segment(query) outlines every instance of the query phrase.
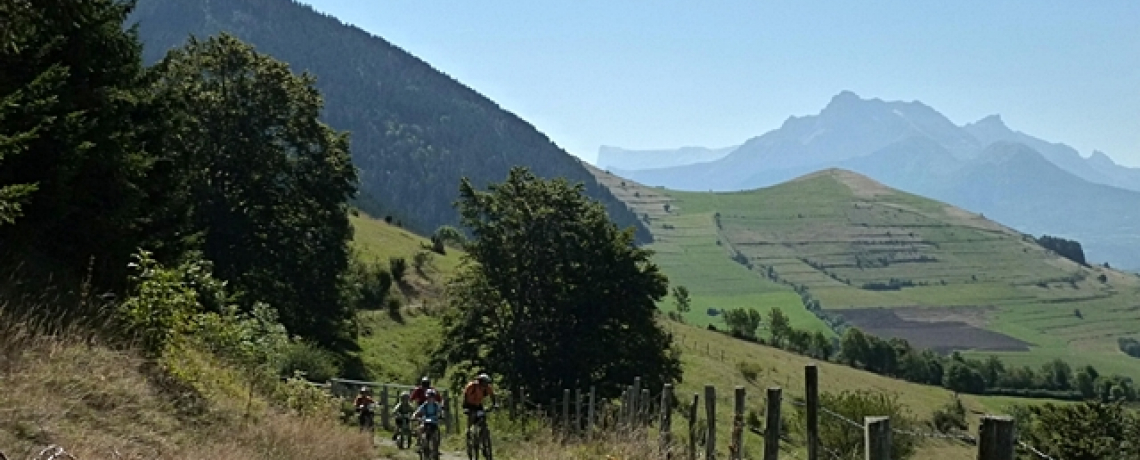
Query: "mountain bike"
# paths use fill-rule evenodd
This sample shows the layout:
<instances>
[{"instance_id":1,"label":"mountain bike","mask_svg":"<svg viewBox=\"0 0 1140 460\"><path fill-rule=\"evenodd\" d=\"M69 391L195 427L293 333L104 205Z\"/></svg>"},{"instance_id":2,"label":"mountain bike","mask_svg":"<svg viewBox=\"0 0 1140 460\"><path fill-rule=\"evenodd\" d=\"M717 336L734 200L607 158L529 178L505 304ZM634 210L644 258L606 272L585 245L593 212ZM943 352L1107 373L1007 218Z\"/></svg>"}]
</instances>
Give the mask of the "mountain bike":
<instances>
[{"instance_id":1,"label":"mountain bike","mask_svg":"<svg viewBox=\"0 0 1140 460\"><path fill-rule=\"evenodd\" d=\"M375 409L377 404L373 403L368 405L361 405L357 406L357 411L359 412L358 421L359 427L362 432L366 430L370 432L374 431Z\"/></svg>"},{"instance_id":2,"label":"mountain bike","mask_svg":"<svg viewBox=\"0 0 1140 460\"><path fill-rule=\"evenodd\" d=\"M420 444L419 453L420 460L440 460L440 434L438 420L430 419L425 421L421 436L422 440Z\"/></svg>"},{"instance_id":3,"label":"mountain bike","mask_svg":"<svg viewBox=\"0 0 1140 460\"><path fill-rule=\"evenodd\" d=\"M479 460L481 452L484 460L493 460L490 430L487 424L487 414L495 409L495 405L491 408L486 410L479 410L474 413L474 422L466 434L466 445L467 455L469 460Z\"/></svg>"},{"instance_id":4,"label":"mountain bike","mask_svg":"<svg viewBox=\"0 0 1140 460\"><path fill-rule=\"evenodd\" d=\"M407 415L398 415L395 420L396 426L395 440L397 448L401 449L405 449L409 448L412 442L412 433L410 419Z\"/></svg>"}]
</instances>

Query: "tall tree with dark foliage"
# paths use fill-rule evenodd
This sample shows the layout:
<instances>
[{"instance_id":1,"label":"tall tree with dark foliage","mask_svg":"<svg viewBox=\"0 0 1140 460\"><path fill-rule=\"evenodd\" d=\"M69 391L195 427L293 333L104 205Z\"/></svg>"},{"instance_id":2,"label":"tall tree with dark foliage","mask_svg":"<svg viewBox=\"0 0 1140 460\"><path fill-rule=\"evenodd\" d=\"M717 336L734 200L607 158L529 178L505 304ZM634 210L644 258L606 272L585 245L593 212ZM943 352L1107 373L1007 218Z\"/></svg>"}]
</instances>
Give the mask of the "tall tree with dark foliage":
<instances>
[{"instance_id":1,"label":"tall tree with dark foliage","mask_svg":"<svg viewBox=\"0 0 1140 460\"><path fill-rule=\"evenodd\" d=\"M91 260L98 283L125 279L125 267L142 233L137 219L144 194L141 186L150 162L141 147L140 132L147 115L140 91L144 85L140 45L133 30L122 29L133 3L108 0L0 0L0 101L0 147L5 165L0 170L0 188L4 189L4 215L15 215L16 194L20 196L20 219L0 229L2 251L30 251L47 257L63 268L86 267Z\"/></svg>"},{"instance_id":2,"label":"tall tree with dark foliage","mask_svg":"<svg viewBox=\"0 0 1140 460\"><path fill-rule=\"evenodd\" d=\"M459 207L463 223L475 237L466 245L469 259L451 290L454 313L445 319L446 338L436 356L464 371L484 370L500 376L505 389L525 385L536 400L559 396L564 388L595 386L602 397L614 397L638 375L650 389L681 379L681 372L677 353L672 346L670 337L658 324L656 303L667 293L667 279L649 259L652 252L633 246L633 229L620 230L607 216L603 206L585 197L582 185L571 185L564 180L541 180L523 168L513 168L505 182L491 185L486 191L477 190L469 180L461 182Z\"/></svg>"},{"instance_id":3,"label":"tall tree with dark foliage","mask_svg":"<svg viewBox=\"0 0 1140 460\"><path fill-rule=\"evenodd\" d=\"M183 48L172 51L155 69L159 76L155 91L170 105L170 120L164 131L163 150L175 169L170 186L182 200L166 210L186 219L185 235L199 235L197 247L214 265L215 275L230 282L245 302L264 301L277 308L290 332L331 342L351 313L350 302L343 294L342 278L348 268L352 230L347 217L348 201L356 191L356 173L348 152L348 135L336 132L318 120L323 103L311 76L293 74L286 65L254 51L252 47L224 34L204 41L193 40Z\"/></svg>"}]
</instances>

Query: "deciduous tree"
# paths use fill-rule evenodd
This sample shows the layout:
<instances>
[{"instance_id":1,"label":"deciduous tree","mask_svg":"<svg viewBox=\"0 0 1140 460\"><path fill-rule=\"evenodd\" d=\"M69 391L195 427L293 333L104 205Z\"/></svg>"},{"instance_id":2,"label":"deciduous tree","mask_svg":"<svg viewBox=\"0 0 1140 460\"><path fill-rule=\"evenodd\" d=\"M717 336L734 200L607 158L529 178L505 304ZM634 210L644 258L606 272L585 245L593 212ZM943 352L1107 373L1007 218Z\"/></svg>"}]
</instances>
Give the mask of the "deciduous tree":
<instances>
[{"instance_id":1,"label":"deciduous tree","mask_svg":"<svg viewBox=\"0 0 1140 460\"><path fill-rule=\"evenodd\" d=\"M259 53L233 37L224 34L201 41L193 38L182 48L173 50L155 67L159 77L154 90L171 106L163 140L164 152L177 173L169 175L180 202L166 211L185 218L182 235L202 234L198 247L214 265L215 275L230 282L241 302L250 307L254 301L265 301L277 309L290 332L332 345L352 312L343 284L350 257L348 243L353 233L347 217L348 201L356 191L356 172L349 155L347 134L337 133L319 120L323 102L311 76L293 74L285 64Z\"/></svg>"},{"instance_id":2,"label":"deciduous tree","mask_svg":"<svg viewBox=\"0 0 1140 460\"><path fill-rule=\"evenodd\" d=\"M537 401L561 396L563 388L585 388L594 384L601 397L614 397L638 375L649 389L681 379L680 364L670 336L658 325L656 302L666 295L667 279L650 260L651 251L636 247L632 229L621 230L607 218L604 207L583 195L583 186L560 180L540 180L524 168L514 168L504 183L492 184L484 192L465 179L461 184L458 205L463 223L474 237L467 245L467 261L451 288L452 312L444 318L446 339L434 356L444 364L459 369L458 378L468 377L467 372L486 371L499 376L503 388L526 386Z\"/></svg>"}]
</instances>

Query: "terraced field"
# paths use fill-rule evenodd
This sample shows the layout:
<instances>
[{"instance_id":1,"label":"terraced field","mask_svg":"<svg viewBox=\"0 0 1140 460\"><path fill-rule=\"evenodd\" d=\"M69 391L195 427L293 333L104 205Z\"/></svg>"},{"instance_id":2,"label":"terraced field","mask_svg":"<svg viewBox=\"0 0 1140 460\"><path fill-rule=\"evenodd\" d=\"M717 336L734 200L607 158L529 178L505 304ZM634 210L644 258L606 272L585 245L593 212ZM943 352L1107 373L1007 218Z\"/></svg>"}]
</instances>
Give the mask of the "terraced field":
<instances>
[{"instance_id":1,"label":"terraced field","mask_svg":"<svg viewBox=\"0 0 1140 460\"><path fill-rule=\"evenodd\" d=\"M720 318L707 316L707 309L746 305L763 310L779 305L791 313L797 326L816 329L826 327L803 308L794 287L805 288L827 310L843 315L849 322L878 335L897 336L940 350L964 349L966 354L998 354L1012 364L1037 365L1054 357L1140 378L1140 361L1116 351L1116 337L1140 335L1140 276L1096 266L1086 267L1063 258L1039 246L1031 237L967 211L889 188L860 175L840 170L825 170L770 188L734 193L678 192L642 186L597 170L595 175L651 225L658 262L674 283L686 285L695 294L691 322L717 324Z\"/></svg>"}]
</instances>

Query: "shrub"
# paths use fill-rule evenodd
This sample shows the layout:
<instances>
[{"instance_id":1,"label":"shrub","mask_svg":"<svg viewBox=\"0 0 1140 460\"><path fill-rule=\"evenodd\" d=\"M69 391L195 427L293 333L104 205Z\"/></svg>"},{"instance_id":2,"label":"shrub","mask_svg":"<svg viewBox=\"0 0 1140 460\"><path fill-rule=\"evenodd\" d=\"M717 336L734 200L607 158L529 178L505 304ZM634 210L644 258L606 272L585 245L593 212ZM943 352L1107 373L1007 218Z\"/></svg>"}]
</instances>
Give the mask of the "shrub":
<instances>
[{"instance_id":1,"label":"shrub","mask_svg":"<svg viewBox=\"0 0 1140 460\"><path fill-rule=\"evenodd\" d=\"M337 357L332 353L312 344L301 342L295 342L286 347L280 362L279 375L283 377L303 377L309 381L324 382L336 377L340 371Z\"/></svg>"},{"instance_id":2,"label":"shrub","mask_svg":"<svg viewBox=\"0 0 1140 460\"><path fill-rule=\"evenodd\" d=\"M398 298L394 297L388 297L384 303L385 309L393 320L399 322L403 322L403 318L401 310L402 304Z\"/></svg>"},{"instance_id":3,"label":"shrub","mask_svg":"<svg viewBox=\"0 0 1140 460\"><path fill-rule=\"evenodd\" d=\"M943 407L936 410L932 415L932 424L935 429L940 432L947 433L953 430L964 431L969 427L966 418L966 411L960 400L956 396L953 400Z\"/></svg>"},{"instance_id":4,"label":"shrub","mask_svg":"<svg viewBox=\"0 0 1140 460\"><path fill-rule=\"evenodd\" d=\"M129 265L133 272L130 276L128 296L115 313L129 339L139 340L145 353L152 358L161 356L175 336L189 326L192 316L203 309L203 304L216 308L226 301L222 283L211 276L208 263L193 258L176 268L164 267L154 259L149 251L141 250L132 257L136 260Z\"/></svg>"},{"instance_id":5,"label":"shrub","mask_svg":"<svg viewBox=\"0 0 1140 460\"><path fill-rule=\"evenodd\" d=\"M749 409L747 412L745 423L747 427L751 430L755 432L760 432L762 429L762 424L761 420L757 411L753 409Z\"/></svg>"},{"instance_id":6,"label":"shrub","mask_svg":"<svg viewBox=\"0 0 1140 460\"><path fill-rule=\"evenodd\" d=\"M757 364L753 362L741 361L737 363L737 369L745 380L751 383L755 383L762 368Z\"/></svg>"},{"instance_id":7,"label":"shrub","mask_svg":"<svg viewBox=\"0 0 1140 460\"><path fill-rule=\"evenodd\" d=\"M356 305L357 309L370 310L381 308L386 300L390 295L394 277L377 262L369 263L355 263L352 268L350 274L355 291Z\"/></svg>"},{"instance_id":8,"label":"shrub","mask_svg":"<svg viewBox=\"0 0 1140 460\"><path fill-rule=\"evenodd\" d=\"M276 397L288 409L297 415L313 417L334 418L339 416L340 406L338 399L331 395L324 389L312 384L298 372L286 380L284 384L277 387Z\"/></svg>"},{"instance_id":9,"label":"shrub","mask_svg":"<svg viewBox=\"0 0 1140 460\"><path fill-rule=\"evenodd\" d=\"M390 274L395 281L400 282L404 281L407 270L407 262L405 258L401 257L392 257L389 261Z\"/></svg>"},{"instance_id":10,"label":"shrub","mask_svg":"<svg viewBox=\"0 0 1140 460\"><path fill-rule=\"evenodd\" d=\"M898 395L862 390L837 393L825 392L819 395L819 405L841 416L858 423L868 416L886 416L890 418L891 429L896 430L892 437L891 453L890 458L904 460L914 455L918 440L914 436L901 433L913 430L914 420L905 406L898 402ZM826 451L833 452L844 458L856 458L864 451L864 439L862 430L853 430L848 423L835 417L819 417L819 441ZM797 405L798 429L804 430L806 426L806 407Z\"/></svg>"},{"instance_id":11,"label":"shrub","mask_svg":"<svg viewBox=\"0 0 1140 460\"><path fill-rule=\"evenodd\" d=\"M424 275L426 267L430 266L433 259L433 253L429 251L418 251L413 257L413 264L415 269L419 274Z\"/></svg>"}]
</instances>

